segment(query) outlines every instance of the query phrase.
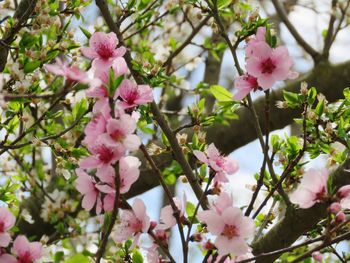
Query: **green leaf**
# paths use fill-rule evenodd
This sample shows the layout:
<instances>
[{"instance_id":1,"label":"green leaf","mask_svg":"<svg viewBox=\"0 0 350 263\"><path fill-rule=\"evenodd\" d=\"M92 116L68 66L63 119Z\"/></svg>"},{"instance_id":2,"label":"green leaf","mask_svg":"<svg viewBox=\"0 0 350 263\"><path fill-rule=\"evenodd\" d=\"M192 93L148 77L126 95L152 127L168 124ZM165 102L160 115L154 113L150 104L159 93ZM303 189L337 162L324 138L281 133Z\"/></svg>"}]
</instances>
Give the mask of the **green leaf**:
<instances>
[{"instance_id":1,"label":"green leaf","mask_svg":"<svg viewBox=\"0 0 350 263\"><path fill-rule=\"evenodd\" d=\"M316 113L319 117L323 114L324 110L325 104L324 100L321 100L317 105L315 111Z\"/></svg>"},{"instance_id":2,"label":"green leaf","mask_svg":"<svg viewBox=\"0 0 350 263\"><path fill-rule=\"evenodd\" d=\"M217 85L214 85L210 87L210 90L213 95L219 102L224 101L233 101L233 97L232 93L228 91L228 90L221 86Z\"/></svg>"},{"instance_id":3,"label":"green leaf","mask_svg":"<svg viewBox=\"0 0 350 263\"><path fill-rule=\"evenodd\" d=\"M89 39L90 39L91 35L91 33L87 30L80 26L79 27L80 29L85 36Z\"/></svg>"},{"instance_id":4,"label":"green leaf","mask_svg":"<svg viewBox=\"0 0 350 263\"><path fill-rule=\"evenodd\" d=\"M350 100L350 91L349 87L345 88L343 91L344 97L348 100Z\"/></svg>"},{"instance_id":5,"label":"green leaf","mask_svg":"<svg viewBox=\"0 0 350 263\"><path fill-rule=\"evenodd\" d=\"M132 254L132 262L135 263L143 263L143 258L141 253L137 250Z\"/></svg>"},{"instance_id":6,"label":"green leaf","mask_svg":"<svg viewBox=\"0 0 350 263\"><path fill-rule=\"evenodd\" d=\"M41 62L39 61L29 61L31 62L27 62L24 66L24 73L30 73L34 71L36 69L41 65Z\"/></svg>"},{"instance_id":7,"label":"green leaf","mask_svg":"<svg viewBox=\"0 0 350 263\"><path fill-rule=\"evenodd\" d=\"M82 254L77 254L64 261L64 263L88 263L92 262L89 258Z\"/></svg>"},{"instance_id":8,"label":"green leaf","mask_svg":"<svg viewBox=\"0 0 350 263\"><path fill-rule=\"evenodd\" d=\"M308 104L311 105L313 104L317 95L317 92L315 87L311 87L313 88L310 88L308 92L308 96L307 101L308 99Z\"/></svg>"},{"instance_id":9,"label":"green leaf","mask_svg":"<svg viewBox=\"0 0 350 263\"><path fill-rule=\"evenodd\" d=\"M288 104L291 107L295 107L299 105L299 98L298 94L292 92L284 91L283 90L283 95L285 100Z\"/></svg>"},{"instance_id":10,"label":"green leaf","mask_svg":"<svg viewBox=\"0 0 350 263\"><path fill-rule=\"evenodd\" d=\"M232 3L232 0L217 0L217 5L218 9L220 9L224 8L228 6Z\"/></svg>"}]
</instances>

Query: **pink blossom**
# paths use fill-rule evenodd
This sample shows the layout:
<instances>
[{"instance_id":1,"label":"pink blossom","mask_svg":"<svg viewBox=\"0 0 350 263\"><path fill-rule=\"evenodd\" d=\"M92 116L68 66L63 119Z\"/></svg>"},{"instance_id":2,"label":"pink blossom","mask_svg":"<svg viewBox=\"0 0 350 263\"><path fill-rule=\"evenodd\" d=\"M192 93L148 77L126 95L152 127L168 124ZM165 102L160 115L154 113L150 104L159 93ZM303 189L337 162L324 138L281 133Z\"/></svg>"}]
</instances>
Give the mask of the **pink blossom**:
<instances>
[{"instance_id":1,"label":"pink blossom","mask_svg":"<svg viewBox=\"0 0 350 263\"><path fill-rule=\"evenodd\" d=\"M82 206L82 207L88 211L90 211L94 206L96 203L96 213L100 215L102 208L102 203L99 196L99 191L97 187L96 186L96 182L85 172L81 169L76 169L76 174L77 172L78 177L75 183L76 183L76 189L83 195Z\"/></svg>"},{"instance_id":2,"label":"pink blossom","mask_svg":"<svg viewBox=\"0 0 350 263\"><path fill-rule=\"evenodd\" d=\"M94 59L93 64L93 68L97 68L106 64L110 63L110 60L113 60L124 55L126 51L125 47L116 48L118 44L118 40L116 34L112 32L107 34L103 32L95 32L91 37L89 41L89 47L82 47L81 50L84 56L91 59Z\"/></svg>"},{"instance_id":3,"label":"pink blossom","mask_svg":"<svg viewBox=\"0 0 350 263\"><path fill-rule=\"evenodd\" d=\"M177 224L176 218L174 216L174 211L171 205L168 205L161 209L160 216L161 223L157 226L157 228L162 230L171 228L173 226ZM180 218L184 216L185 212L186 202L186 198L184 195L183 204L180 199L176 197L172 199L174 200L175 205L179 211L179 216Z\"/></svg>"},{"instance_id":4,"label":"pink blossom","mask_svg":"<svg viewBox=\"0 0 350 263\"><path fill-rule=\"evenodd\" d=\"M7 247L9 244L11 240L11 237L9 233L6 232L13 227L15 223L16 219L14 215L6 208L4 207L0 207L0 247Z\"/></svg>"},{"instance_id":5,"label":"pink blossom","mask_svg":"<svg viewBox=\"0 0 350 263\"><path fill-rule=\"evenodd\" d=\"M150 225L150 218L146 213L146 209L145 205L141 199L136 198L132 206L132 210L123 210L120 218L121 222L117 227L113 237L115 242L120 243L125 241L134 236L134 240L131 248L135 247L138 243L140 237L142 233L147 233L149 229Z\"/></svg>"},{"instance_id":6,"label":"pink blossom","mask_svg":"<svg viewBox=\"0 0 350 263\"><path fill-rule=\"evenodd\" d=\"M83 143L86 145L90 145L95 142L97 137L102 134L106 132L107 119L100 113L96 115L91 119L91 120L86 126L84 131L85 135L85 137Z\"/></svg>"},{"instance_id":7,"label":"pink blossom","mask_svg":"<svg viewBox=\"0 0 350 263\"><path fill-rule=\"evenodd\" d=\"M138 179L140 172L139 168L141 164L140 160L136 157L132 156L122 157L119 161L119 165L120 187L120 193L124 194L124 193L128 192L132 184ZM115 169L111 166L106 166L97 170L96 175L101 181L103 183L109 184L112 188L115 194ZM96 187L102 191L102 192L107 193L111 193L112 191L108 189L103 186Z\"/></svg>"},{"instance_id":8,"label":"pink blossom","mask_svg":"<svg viewBox=\"0 0 350 263\"><path fill-rule=\"evenodd\" d=\"M138 149L141 143L140 138L134 133L136 129L136 123L134 119L130 115L126 114L122 114L118 119L109 119L106 126L108 135L105 140L112 146L119 147L123 147L128 150L132 151Z\"/></svg>"},{"instance_id":9,"label":"pink blossom","mask_svg":"<svg viewBox=\"0 0 350 263\"><path fill-rule=\"evenodd\" d=\"M283 46L273 49L265 42L260 42L254 45L255 50L252 56L247 59L247 65L246 67L248 74L256 78L258 83L261 88L265 90L271 88L276 81L280 81L288 79L292 79L297 77L297 73L290 71L291 66L293 65L293 61L289 55L287 48Z\"/></svg>"},{"instance_id":10,"label":"pink blossom","mask_svg":"<svg viewBox=\"0 0 350 263\"><path fill-rule=\"evenodd\" d=\"M87 145L89 150L92 155L81 160L80 163L80 168L86 169L93 168L91 169L97 168L101 168L104 166L108 166L115 163L117 161L122 157L124 153L124 149L117 147L111 146L104 135L108 134L101 134L92 145Z\"/></svg>"},{"instance_id":11,"label":"pink blossom","mask_svg":"<svg viewBox=\"0 0 350 263\"><path fill-rule=\"evenodd\" d=\"M119 58L115 58L112 62L112 60L96 67L96 66L91 69L94 71L94 77L98 78L99 79L104 83L108 83L109 81L110 70L112 69L116 78L125 74L129 73L129 70L125 60L123 57L117 57Z\"/></svg>"},{"instance_id":12,"label":"pink blossom","mask_svg":"<svg viewBox=\"0 0 350 263\"><path fill-rule=\"evenodd\" d=\"M327 182L329 174L326 169L321 169L317 170L315 169L311 169L302 177L300 184L294 192L290 196L290 201L295 204L299 205L299 207L304 209L312 207L316 203L322 202L324 198L327 194Z\"/></svg>"},{"instance_id":13,"label":"pink blossom","mask_svg":"<svg viewBox=\"0 0 350 263\"><path fill-rule=\"evenodd\" d=\"M147 254L147 262L152 263L162 263L164 262L158 252L158 246L154 244L154 245L148 248L143 248L146 250Z\"/></svg>"},{"instance_id":14,"label":"pink blossom","mask_svg":"<svg viewBox=\"0 0 350 263\"><path fill-rule=\"evenodd\" d=\"M95 115L102 114L107 121L110 117L111 119L111 110L109 102L109 98L108 97L104 97L99 99L98 99L94 105L93 110L93 114Z\"/></svg>"},{"instance_id":15,"label":"pink blossom","mask_svg":"<svg viewBox=\"0 0 350 263\"><path fill-rule=\"evenodd\" d=\"M341 207L344 209L350 209L350 185L346 185L342 187L337 191L337 196L340 200Z\"/></svg>"},{"instance_id":16,"label":"pink blossom","mask_svg":"<svg viewBox=\"0 0 350 263\"><path fill-rule=\"evenodd\" d=\"M238 91L234 96L233 98L236 100L241 100L248 95L251 91L255 91L259 89L259 85L256 78L248 74L246 74L236 78L234 84Z\"/></svg>"},{"instance_id":17,"label":"pink blossom","mask_svg":"<svg viewBox=\"0 0 350 263\"><path fill-rule=\"evenodd\" d=\"M254 55L255 49L255 45L260 43L262 42L266 43L266 36L265 38L266 32L266 28L264 27L259 27L257 30L256 36L255 34L254 37L250 38L247 44L247 46L245 50L246 54L246 58L248 58L253 55Z\"/></svg>"},{"instance_id":18,"label":"pink blossom","mask_svg":"<svg viewBox=\"0 0 350 263\"><path fill-rule=\"evenodd\" d=\"M233 201L232 196L225 192L221 192L221 193L217 199L211 204L211 206L218 214L222 214L222 213L226 208L234 206L233 205Z\"/></svg>"},{"instance_id":19,"label":"pink blossom","mask_svg":"<svg viewBox=\"0 0 350 263\"><path fill-rule=\"evenodd\" d=\"M119 165L120 183L121 183L120 188L120 192L123 194L129 191L130 188L133 183L136 182L139 177L140 173L140 169L139 168L141 164L140 160L136 157L131 156L127 156L120 159Z\"/></svg>"},{"instance_id":20,"label":"pink blossom","mask_svg":"<svg viewBox=\"0 0 350 263\"><path fill-rule=\"evenodd\" d=\"M228 180L226 176L226 174L231 174L235 173L238 169L238 165L236 161L229 158L221 155L218 150L213 143L208 146L208 148L203 152L194 149L193 153L197 158L201 162L206 164L212 169L216 172L216 174L214 178L214 182L228 182Z\"/></svg>"},{"instance_id":21,"label":"pink blossom","mask_svg":"<svg viewBox=\"0 0 350 263\"><path fill-rule=\"evenodd\" d=\"M153 101L153 93L151 88L147 85L138 85L127 79L123 80L116 92L115 97L120 99L119 105L120 105L122 109L126 109L135 107L139 105L145 104Z\"/></svg>"},{"instance_id":22,"label":"pink blossom","mask_svg":"<svg viewBox=\"0 0 350 263\"><path fill-rule=\"evenodd\" d=\"M18 262L16 258L12 255L8 254L1 254L0 257L0 263L21 263L19 262Z\"/></svg>"},{"instance_id":23,"label":"pink blossom","mask_svg":"<svg viewBox=\"0 0 350 263\"><path fill-rule=\"evenodd\" d=\"M341 211L337 213L335 219L337 222L344 222L346 219L345 213Z\"/></svg>"},{"instance_id":24,"label":"pink blossom","mask_svg":"<svg viewBox=\"0 0 350 263\"><path fill-rule=\"evenodd\" d=\"M202 211L198 213L198 219L206 224L208 229L210 233L217 236L215 240L215 246L217 247L219 255L224 255L232 253L236 256L240 256L245 254L250 251L250 249L246 242L246 239L251 237L254 233L255 225L253 220L249 218L244 216L239 208L233 207L228 207L221 213L223 214L219 214L214 210L208 210Z\"/></svg>"},{"instance_id":25,"label":"pink blossom","mask_svg":"<svg viewBox=\"0 0 350 263\"><path fill-rule=\"evenodd\" d=\"M342 208L340 203L336 202L333 202L329 207L329 211L334 214L337 214L341 209Z\"/></svg>"},{"instance_id":26,"label":"pink blossom","mask_svg":"<svg viewBox=\"0 0 350 263\"><path fill-rule=\"evenodd\" d=\"M68 80L74 82L88 83L89 81L87 74L87 73L79 69L78 67L74 66L69 66L69 65L65 60L64 63L61 59L57 58L56 59L56 63L54 64L48 64L44 65L45 69L50 72L56 75L65 77Z\"/></svg>"},{"instance_id":27,"label":"pink blossom","mask_svg":"<svg viewBox=\"0 0 350 263\"><path fill-rule=\"evenodd\" d=\"M318 262L322 262L323 258L322 254L318 251L316 251L312 253L312 256L314 260Z\"/></svg>"},{"instance_id":28,"label":"pink blossom","mask_svg":"<svg viewBox=\"0 0 350 263\"><path fill-rule=\"evenodd\" d=\"M20 263L31 263L39 259L42 255L42 246L40 242L29 242L27 238L25 236L21 235L15 239L12 250L12 253L16 255L18 259L17 262Z\"/></svg>"}]
</instances>

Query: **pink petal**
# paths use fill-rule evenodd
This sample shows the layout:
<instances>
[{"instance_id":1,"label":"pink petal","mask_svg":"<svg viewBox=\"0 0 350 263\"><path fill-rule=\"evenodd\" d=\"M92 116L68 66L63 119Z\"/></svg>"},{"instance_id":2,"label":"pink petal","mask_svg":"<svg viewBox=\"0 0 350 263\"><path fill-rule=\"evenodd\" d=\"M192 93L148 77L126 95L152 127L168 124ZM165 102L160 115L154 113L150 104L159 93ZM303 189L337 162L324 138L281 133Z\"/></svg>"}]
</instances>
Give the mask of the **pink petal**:
<instances>
[{"instance_id":1,"label":"pink petal","mask_svg":"<svg viewBox=\"0 0 350 263\"><path fill-rule=\"evenodd\" d=\"M146 207L144 203L141 199L137 198L136 198L132 206L132 209L136 217L140 220L144 219L144 218L146 215Z\"/></svg>"},{"instance_id":2,"label":"pink petal","mask_svg":"<svg viewBox=\"0 0 350 263\"><path fill-rule=\"evenodd\" d=\"M209 164L208 163L208 159L205 153L197 150L194 150L193 153L197 158L197 159L203 163Z\"/></svg>"},{"instance_id":3,"label":"pink petal","mask_svg":"<svg viewBox=\"0 0 350 263\"><path fill-rule=\"evenodd\" d=\"M83 55L88 58L90 59L94 59L99 57L99 56L96 51L89 47L81 47L80 49Z\"/></svg>"},{"instance_id":4,"label":"pink petal","mask_svg":"<svg viewBox=\"0 0 350 263\"><path fill-rule=\"evenodd\" d=\"M6 233L0 233L0 247L7 247L9 244L11 240L11 238L10 234L5 232Z\"/></svg>"},{"instance_id":5,"label":"pink petal","mask_svg":"<svg viewBox=\"0 0 350 263\"><path fill-rule=\"evenodd\" d=\"M90 211L94 206L96 202L97 197L97 193L95 192L90 192L86 194L85 194L82 201L82 207L88 211Z\"/></svg>"},{"instance_id":6,"label":"pink petal","mask_svg":"<svg viewBox=\"0 0 350 263\"><path fill-rule=\"evenodd\" d=\"M206 223L208 229L212 234L216 235L220 235L222 232L224 228L224 224L223 220L220 215L218 215L215 211L211 210L204 210L206 211L202 211L198 212L197 218L205 223Z\"/></svg>"}]
</instances>

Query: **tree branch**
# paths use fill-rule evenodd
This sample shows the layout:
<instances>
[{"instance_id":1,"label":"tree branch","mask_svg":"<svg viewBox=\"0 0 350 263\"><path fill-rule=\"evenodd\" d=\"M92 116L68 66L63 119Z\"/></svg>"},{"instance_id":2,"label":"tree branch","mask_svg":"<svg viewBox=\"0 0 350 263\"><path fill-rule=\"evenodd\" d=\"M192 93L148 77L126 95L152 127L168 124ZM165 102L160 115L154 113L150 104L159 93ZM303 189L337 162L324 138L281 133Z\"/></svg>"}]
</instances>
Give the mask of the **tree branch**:
<instances>
[{"instance_id":1,"label":"tree branch","mask_svg":"<svg viewBox=\"0 0 350 263\"><path fill-rule=\"evenodd\" d=\"M286 13L281 6L278 0L272 0L272 2L275 8L281 19L284 23L290 32L301 47L303 47L306 52L310 54L313 59L316 60L319 58L320 54L314 49L302 38L293 25L290 21Z\"/></svg>"}]
</instances>

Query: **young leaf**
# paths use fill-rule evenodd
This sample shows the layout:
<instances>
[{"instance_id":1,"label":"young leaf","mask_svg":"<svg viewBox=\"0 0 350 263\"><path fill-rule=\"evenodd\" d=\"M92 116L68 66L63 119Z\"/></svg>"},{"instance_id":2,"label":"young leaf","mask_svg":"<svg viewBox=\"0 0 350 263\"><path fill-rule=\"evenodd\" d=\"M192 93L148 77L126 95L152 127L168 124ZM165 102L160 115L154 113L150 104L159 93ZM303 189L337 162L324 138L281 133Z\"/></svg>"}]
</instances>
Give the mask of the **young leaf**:
<instances>
[{"instance_id":1,"label":"young leaf","mask_svg":"<svg viewBox=\"0 0 350 263\"><path fill-rule=\"evenodd\" d=\"M233 97L232 93L228 91L228 90L221 86L218 85L214 85L210 87L210 90L213 95L219 102L226 101L233 101Z\"/></svg>"}]
</instances>

